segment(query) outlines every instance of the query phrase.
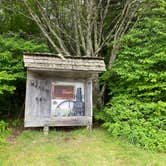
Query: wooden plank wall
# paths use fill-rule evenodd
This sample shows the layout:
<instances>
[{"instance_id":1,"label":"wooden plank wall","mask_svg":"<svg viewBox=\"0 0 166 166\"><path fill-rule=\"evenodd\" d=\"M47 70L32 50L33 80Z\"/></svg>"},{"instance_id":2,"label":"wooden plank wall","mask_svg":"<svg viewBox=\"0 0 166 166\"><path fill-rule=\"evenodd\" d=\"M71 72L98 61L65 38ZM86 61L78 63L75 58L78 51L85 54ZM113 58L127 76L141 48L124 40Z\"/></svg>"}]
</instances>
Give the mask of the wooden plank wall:
<instances>
[{"instance_id":1,"label":"wooden plank wall","mask_svg":"<svg viewBox=\"0 0 166 166\"><path fill-rule=\"evenodd\" d=\"M57 78L49 77L44 77L41 73L41 75L33 71L27 71L27 77L26 94L25 115L25 124L24 122L25 127L41 127L45 125L54 126L82 126L91 125L92 123L92 80L90 79L84 79L85 85L85 107L86 111L85 112L85 116L73 117L51 117L51 82L56 80L59 81L59 79ZM64 79L64 81L70 80L68 79Z\"/></svg>"},{"instance_id":2,"label":"wooden plank wall","mask_svg":"<svg viewBox=\"0 0 166 166\"><path fill-rule=\"evenodd\" d=\"M84 115L91 117L92 117L92 111L93 107L92 98L92 80L90 80L88 79L85 84L85 104L86 114Z\"/></svg>"},{"instance_id":3,"label":"wooden plank wall","mask_svg":"<svg viewBox=\"0 0 166 166\"><path fill-rule=\"evenodd\" d=\"M26 125L26 127L36 127L51 126L88 126L92 124L92 118L90 117L84 116L80 117L82 116L75 116L71 117L58 117L46 118L43 120L38 120L29 122L31 123L27 122L25 123Z\"/></svg>"},{"instance_id":4,"label":"wooden plank wall","mask_svg":"<svg viewBox=\"0 0 166 166\"><path fill-rule=\"evenodd\" d=\"M50 117L51 109L50 111L51 103L51 94L50 90L51 85L51 81L47 80L42 80L35 77L36 76L32 73L28 71L27 74L27 79L26 92L26 96L25 115L25 124L29 123L27 122L31 123L34 121L41 120L42 122L42 119Z\"/></svg>"}]
</instances>

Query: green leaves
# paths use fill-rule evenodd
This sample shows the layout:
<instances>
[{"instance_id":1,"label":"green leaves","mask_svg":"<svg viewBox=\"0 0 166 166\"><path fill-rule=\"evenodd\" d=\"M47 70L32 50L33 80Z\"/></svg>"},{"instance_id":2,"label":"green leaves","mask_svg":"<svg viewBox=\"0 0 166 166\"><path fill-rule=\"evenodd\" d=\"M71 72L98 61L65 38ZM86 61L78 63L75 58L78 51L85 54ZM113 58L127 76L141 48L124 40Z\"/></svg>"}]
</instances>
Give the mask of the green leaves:
<instances>
[{"instance_id":1,"label":"green leaves","mask_svg":"<svg viewBox=\"0 0 166 166\"><path fill-rule=\"evenodd\" d=\"M33 41L25 41L25 40L20 38L17 36L12 37L8 37L0 36L0 94L4 94L2 93L7 92L11 93L15 90L17 85L16 85L18 80L25 80L24 70L23 63L23 52L47 51L47 47L43 44L38 44Z\"/></svg>"},{"instance_id":2,"label":"green leaves","mask_svg":"<svg viewBox=\"0 0 166 166\"><path fill-rule=\"evenodd\" d=\"M3 72L0 72L0 84L1 82L0 90L0 94L3 94L3 91L7 91L11 93L12 92L15 90L15 86L10 85L12 86L10 86L5 84L5 83L3 85L3 82L5 82L9 81L8 82L16 80L16 79L15 75L9 74L5 71L1 71Z\"/></svg>"},{"instance_id":3,"label":"green leaves","mask_svg":"<svg viewBox=\"0 0 166 166\"><path fill-rule=\"evenodd\" d=\"M163 1L150 1L145 4L149 7L144 6L144 10L140 14L139 19L132 30L123 38L120 52L113 66L112 71L108 71L101 76L102 81L106 81L108 84L111 99L104 110L96 117L104 121L104 125L112 135L116 137L118 136L122 137L135 144L143 146L146 149L162 151L166 150L165 141L166 143L166 119L165 121L166 113L166 46L165 48L166 35L165 31L166 27L164 13L165 13L166 3Z\"/></svg>"},{"instance_id":4,"label":"green leaves","mask_svg":"<svg viewBox=\"0 0 166 166\"><path fill-rule=\"evenodd\" d=\"M9 132L8 123L6 123L6 122L1 120L0 123L0 144L3 143L5 143L5 137Z\"/></svg>"},{"instance_id":5,"label":"green leaves","mask_svg":"<svg viewBox=\"0 0 166 166\"><path fill-rule=\"evenodd\" d=\"M38 43L32 40L26 40L16 35L12 36L7 34L4 36L0 35L0 117L12 115L17 116L19 111L22 111L24 101L25 97L25 84L26 76L24 67L23 62L23 52L45 52L47 51L47 47L43 44Z\"/></svg>"}]
</instances>

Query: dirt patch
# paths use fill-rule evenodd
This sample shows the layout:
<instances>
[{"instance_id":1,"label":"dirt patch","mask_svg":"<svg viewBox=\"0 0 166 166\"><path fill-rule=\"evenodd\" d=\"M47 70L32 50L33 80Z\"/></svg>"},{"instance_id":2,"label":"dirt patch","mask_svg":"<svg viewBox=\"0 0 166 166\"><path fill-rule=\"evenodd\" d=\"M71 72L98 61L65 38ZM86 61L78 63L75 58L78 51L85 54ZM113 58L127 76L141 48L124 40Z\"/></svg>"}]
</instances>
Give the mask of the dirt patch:
<instances>
[{"instance_id":1,"label":"dirt patch","mask_svg":"<svg viewBox=\"0 0 166 166\"><path fill-rule=\"evenodd\" d=\"M12 144L16 143L16 138L23 132L24 128L20 127L21 128L10 128L11 132L10 136L7 138L7 141Z\"/></svg>"}]
</instances>

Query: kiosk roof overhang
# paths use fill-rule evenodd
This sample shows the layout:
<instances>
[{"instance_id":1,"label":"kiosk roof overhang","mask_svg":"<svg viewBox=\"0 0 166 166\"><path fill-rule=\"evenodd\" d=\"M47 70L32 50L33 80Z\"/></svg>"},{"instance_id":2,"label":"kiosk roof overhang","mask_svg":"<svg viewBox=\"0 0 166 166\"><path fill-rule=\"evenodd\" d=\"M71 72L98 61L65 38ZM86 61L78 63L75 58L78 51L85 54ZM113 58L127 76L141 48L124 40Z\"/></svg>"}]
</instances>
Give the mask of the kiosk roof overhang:
<instances>
[{"instance_id":1,"label":"kiosk roof overhang","mask_svg":"<svg viewBox=\"0 0 166 166\"><path fill-rule=\"evenodd\" d=\"M46 53L24 53L24 66L28 68L29 69L37 70L58 71L80 71L85 72L89 71L92 72L99 73L106 70L105 65L103 58L91 57L83 56L85 57L65 57L65 59L61 59L54 54Z\"/></svg>"}]
</instances>

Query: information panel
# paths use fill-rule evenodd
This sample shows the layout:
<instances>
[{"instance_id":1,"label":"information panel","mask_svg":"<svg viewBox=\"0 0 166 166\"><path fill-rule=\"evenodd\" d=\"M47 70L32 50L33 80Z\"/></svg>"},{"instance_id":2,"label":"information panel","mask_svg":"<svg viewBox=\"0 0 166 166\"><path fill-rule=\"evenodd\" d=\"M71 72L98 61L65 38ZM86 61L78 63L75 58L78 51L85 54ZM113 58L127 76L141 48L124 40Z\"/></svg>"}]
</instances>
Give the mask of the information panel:
<instances>
[{"instance_id":1,"label":"information panel","mask_svg":"<svg viewBox=\"0 0 166 166\"><path fill-rule=\"evenodd\" d=\"M75 116L83 116L85 115L84 90L84 83L80 82L53 82L52 84L52 88L51 92L52 96L51 107L52 116L58 117Z\"/></svg>"}]
</instances>

